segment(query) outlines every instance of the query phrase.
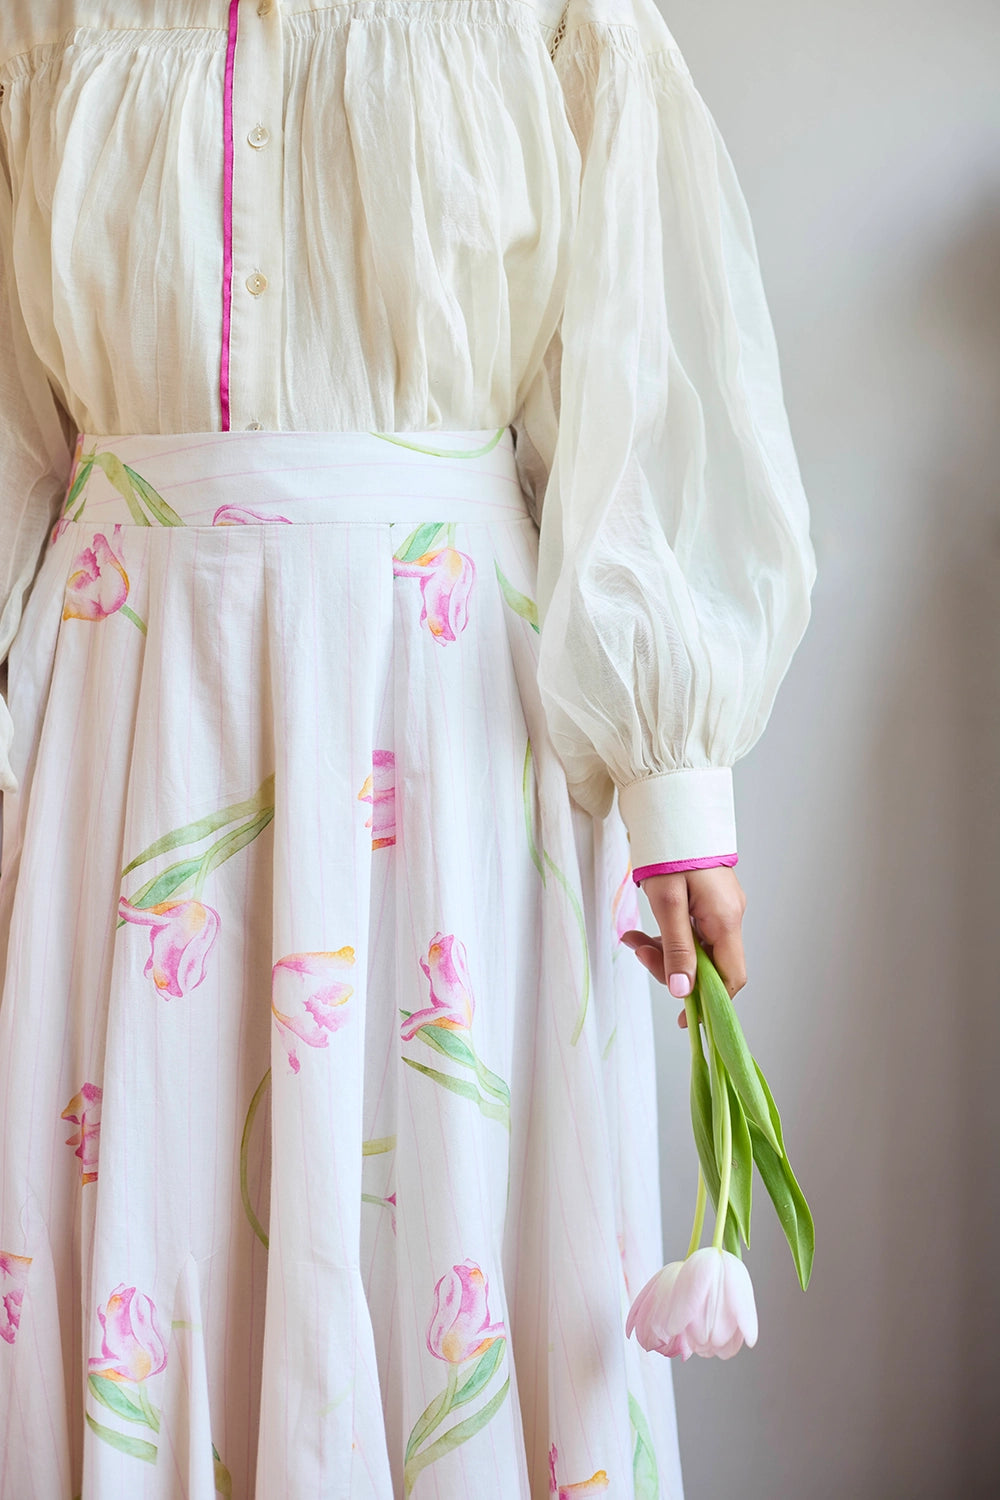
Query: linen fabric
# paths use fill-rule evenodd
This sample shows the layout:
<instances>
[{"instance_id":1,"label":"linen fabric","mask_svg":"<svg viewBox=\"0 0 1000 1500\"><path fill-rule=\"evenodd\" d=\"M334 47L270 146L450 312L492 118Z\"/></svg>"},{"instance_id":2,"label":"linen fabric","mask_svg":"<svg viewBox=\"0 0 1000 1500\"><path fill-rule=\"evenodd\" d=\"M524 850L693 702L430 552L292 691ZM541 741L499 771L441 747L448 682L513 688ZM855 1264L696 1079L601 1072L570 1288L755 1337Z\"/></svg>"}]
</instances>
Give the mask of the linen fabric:
<instances>
[{"instance_id":1,"label":"linen fabric","mask_svg":"<svg viewBox=\"0 0 1000 1500\"><path fill-rule=\"evenodd\" d=\"M624 826L574 805L547 733L536 681L539 640L531 600L538 541L506 430L401 435L245 433L82 437L71 483L11 654L17 793L7 796L0 939L10 935L0 1019L0 1500L82 1495L83 1500L211 1500L215 1496L537 1500L555 1493L675 1500L681 1493L669 1362L624 1337L629 1302L662 1262L650 992L643 972L617 939L637 918Z\"/></svg>"},{"instance_id":2,"label":"linen fabric","mask_svg":"<svg viewBox=\"0 0 1000 1500\"><path fill-rule=\"evenodd\" d=\"M5 358L0 369L0 657L7 649L64 485L75 433L199 431L256 424L272 430L404 430L514 427L519 474L539 526L540 685L549 731L578 803L600 817L624 788L626 820L642 866L730 855L737 849L731 767L758 740L807 619L815 563L751 227L727 152L654 0L353 0L334 6L288 0L8 0L0 17L0 314ZM221 124L228 77L233 104L229 157ZM223 215L227 160L232 170L229 220ZM3 753L11 727L1 707Z\"/></svg>"}]
</instances>

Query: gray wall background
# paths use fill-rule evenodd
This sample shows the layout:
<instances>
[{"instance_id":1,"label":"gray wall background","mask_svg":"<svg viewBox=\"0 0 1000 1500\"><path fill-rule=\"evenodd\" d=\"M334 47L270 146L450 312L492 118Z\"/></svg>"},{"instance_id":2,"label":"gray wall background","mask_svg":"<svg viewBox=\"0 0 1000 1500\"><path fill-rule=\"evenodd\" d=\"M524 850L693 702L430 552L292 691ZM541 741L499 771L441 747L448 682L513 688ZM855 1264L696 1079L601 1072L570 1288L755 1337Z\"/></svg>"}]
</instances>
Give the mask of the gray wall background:
<instances>
[{"instance_id":1,"label":"gray wall background","mask_svg":"<svg viewBox=\"0 0 1000 1500\"><path fill-rule=\"evenodd\" d=\"M1000 1213L1000 418L1000 2L961 0L947 8L920 0L659 0L701 91L725 136L750 206L783 362L786 397L812 511L819 570L812 620L763 737L735 771L749 982L738 1002L751 1043L772 1082L787 1123L792 1159L816 1214L818 1245L813 1283L804 1296L763 1192L757 1196L751 1267L762 1325L758 1346L727 1363L695 1360L674 1366L688 1500L979 1500L1000 1488ZM682 1256L689 1230L695 1171L687 1113L687 1043L656 986L665 1258Z\"/></svg>"}]
</instances>

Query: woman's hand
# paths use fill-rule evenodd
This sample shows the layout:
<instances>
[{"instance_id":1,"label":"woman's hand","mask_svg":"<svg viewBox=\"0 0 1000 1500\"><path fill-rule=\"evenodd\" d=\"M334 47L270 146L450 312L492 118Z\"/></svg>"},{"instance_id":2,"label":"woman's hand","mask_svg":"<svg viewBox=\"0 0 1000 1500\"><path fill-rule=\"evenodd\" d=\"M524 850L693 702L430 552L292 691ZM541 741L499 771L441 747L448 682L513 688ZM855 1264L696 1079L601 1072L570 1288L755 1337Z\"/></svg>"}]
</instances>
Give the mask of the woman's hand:
<instances>
[{"instance_id":1,"label":"woman's hand","mask_svg":"<svg viewBox=\"0 0 1000 1500\"><path fill-rule=\"evenodd\" d=\"M621 939L649 972L677 998L683 998L692 990L696 973L695 932L733 997L747 983L741 926L747 900L733 869L728 865L648 877L641 884L659 928L659 935L654 937L633 929L624 933ZM678 1018L680 1026L687 1026L683 1009Z\"/></svg>"}]
</instances>

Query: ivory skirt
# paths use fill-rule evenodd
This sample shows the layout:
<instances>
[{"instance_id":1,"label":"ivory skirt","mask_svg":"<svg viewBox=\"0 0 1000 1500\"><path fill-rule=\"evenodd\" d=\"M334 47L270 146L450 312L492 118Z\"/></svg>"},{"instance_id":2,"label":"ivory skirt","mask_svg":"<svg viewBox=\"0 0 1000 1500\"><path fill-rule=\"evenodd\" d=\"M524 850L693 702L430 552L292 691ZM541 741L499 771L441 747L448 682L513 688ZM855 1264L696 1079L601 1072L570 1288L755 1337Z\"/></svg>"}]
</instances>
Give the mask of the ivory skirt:
<instances>
[{"instance_id":1,"label":"ivory skirt","mask_svg":"<svg viewBox=\"0 0 1000 1500\"><path fill-rule=\"evenodd\" d=\"M211 1500L218 1495L261 1500L536 1500L604 1494L619 1500L677 1500L681 1493L669 1361L624 1338L629 1301L662 1261L651 997L646 976L617 938L638 920L625 833L616 814L598 823L571 802L536 696L535 528L517 480L511 433L246 433L81 437L67 498L9 659L18 794L5 797L0 929L0 1494L3 1500Z\"/></svg>"}]
</instances>

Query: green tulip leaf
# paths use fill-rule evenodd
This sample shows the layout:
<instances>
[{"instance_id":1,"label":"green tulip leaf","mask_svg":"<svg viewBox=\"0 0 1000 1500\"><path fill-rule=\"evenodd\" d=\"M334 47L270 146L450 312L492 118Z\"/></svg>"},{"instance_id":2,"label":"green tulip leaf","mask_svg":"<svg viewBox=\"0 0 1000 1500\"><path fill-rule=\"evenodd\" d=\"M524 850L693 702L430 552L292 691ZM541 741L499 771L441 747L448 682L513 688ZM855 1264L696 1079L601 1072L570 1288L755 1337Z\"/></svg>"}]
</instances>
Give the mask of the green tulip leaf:
<instances>
[{"instance_id":1,"label":"green tulip leaf","mask_svg":"<svg viewBox=\"0 0 1000 1500\"><path fill-rule=\"evenodd\" d=\"M202 866L202 857L197 857L179 862L171 866L149 881L130 900L130 904L143 909L147 909L176 894L194 881Z\"/></svg>"},{"instance_id":2,"label":"green tulip leaf","mask_svg":"<svg viewBox=\"0 0 1000 1500\"><path fill-rule=\"evenodd\" d=\"M274 817L274 807L264 809L255 819L232 830L210 848L203 857L198 879L199 884L217 867L248 845L264 830Z\"/></svg>"},{"instance_id":3,"label":"green tulip leaf","mask_svg":"<svg viewBox=\"0 0 1000 1500\"><path fill-rule=\"evenodd\" d=\"M691 1111L694 1139L706 1186L713 1207L717 1210L721 1185L719 1170L714 1149L712 1119L712 1099L708 1065L701 1047L699 1027L696 1047L692 1046L691 1083ZM732 1253L739 1255L739 1230L732 1201L729 1203L724 1233L724 1247Z\"/></svg>"},{"instance_id":4,"label":"green tulip leaf","mask_svg":"<svg viewBox=\"0 0 1000 1500\"><path fill-rule=\"evenodd\" d=\"M459 1064L475 1069L476 1057L468 1043L454 1030L428 1022L419 1028L415 1035L426 1043Z\"/></svg>"},{"instance_id":5,"label":"green tulip leaf","mask_svg":"<svg viewBox=\"0 0 1000 1500\"><path fill-rule=\"evenodd\" d=\"M70 514L89 476L95 459L91 456L81 460L77 473L67 494L63 509L65 514Z\"/></svg>"},{"instance_id":6,"label":"green tulip leaf","mask_svg":"<svg viewBox=\"0 0 1000 1500\"><path fill-rule=\"evenodd\" d=\"M772 1124L767 1098L761 1085L756 1066L746 1042L732 1001L718 972L701 945L696 939L697 969L697 982L700 1006L710 1025L715 1047L731 1079L748 1118L755 1123L778 1154L781 1148Z\"/></svg>"},{"instance_id":7,"label":"green tulip leaf","mask_svg":"<svg viewBox=\"0 0 1000 1500\"><path fill-rule=\"evenodd\" d=\"M403 1061L410 1067L426 1076L439 1085L475 1103L484 1115L500 1122L510 1129L509 1108L492 1098L488 1099L482 1096L475 1084L468 1080L458 1079L404 1056Z\"/></svg>"},{"instance_id":8,"label":"green tulip leaf","mask_svg":"<svg viewBox=\"0 0 1000 1500\"><path fill-rule=\"evenodd\" d=\"M778 1218L789 1244L802 1289L806 1290L811 1274L815 1244L814 1224L808 1204L794 1175L786 1155L778 1156L752 1120L749 1124L755 1162L776 1210Z\"/></svg>"},{"instance_id":9,"label":"green tulip leaf","mask_svg":"<svg viewBox=\"0 0 1000 1500\"><path fill-rule=\"evenodd\" d=\"M274 807L274 775L267 777L258 790L252 797L222 809L166 834L149 845L126 866L122 872L123 877L144 863L165 853L199 842L221 828L254 816L267 807Z\"/></svg>"},{"instance_id":10,"label":"green tulip leaf","mask_svg":"<svg viewBox=\"0 0 1000 1500\"><path fill-rule=\"evenodd\" d=\"M422 1470L478 1433L492 1418L499 1409L508 1392L510 1381L509 1375L503 1385L483 1407L450 1429L421 1452L414 1454L404 1466L404 1494L409 1496L419 1474Z\"/></svg>"},{"instance_id":11,"label":"green tulip leaf","mask_svg":"<svg viewBox=\"0 0 1000 1500\"><path fill-rule=\"evenodd\" d=\"M157 1447L151 1442L119 1433L96 1422L89 1413L85 1413L86 1421L93 1432L106 1443L129 1456L141 1459L147 1462L155 1464L157 1460Z\"/></svg>"},{"instance_id":12,"label":"green tulip leaf","mask_svg":"<svg viewBox=\"0 0 1000 1500\"><path fill-rule=\"evenodd\" d=\"M635 1397L629 1391L628 1400L630 1420L635 1436L633 1455L633 1489L635 1500L659 1500L660 1492L658 1471L652 1434L647 1420Z\"/></svg>"},{"instance_id":13,"label":"green tulip leaf","mask_svg":"<svg viewBox=\"0 0 1000 1500\"><path fill-rule=\"evenodd\" d=\"M406 539L401 546L393 555L398 561L413 562L425 555L432 549L445 529L444 523L426 523L415 529Z\"/></svg>"},{"instance_id":14,"label":"green tulip leaf","mask_svg":"<svg viewBox=\"0 0 1000 1500\"><path fill-rule=\"evenodd\" d=\"M730 1204L744 1241L749 1248L753 1169L754 1160L752 1144L747 1119L741 1103L728 1077L727 1081L732 1125L732 1159L730 1189Z\"/></svg>"},{"instance_id":15,"label":"green tulip leaf","mask_svg":"<svg viewBox=\"0 0 1000 1500\"><path fill-rule=\"evenodd\" d=\"M92 1393L98 1401L110 1410L127 1420L147 1425L147 1417L143 1409L130 1399L120 1383L98 1373L90 1373L88 1377L88 1385Z\"/></svg>"},{"instance_id":16,"label":"green tulip leaf","mask_svg":"<svg viewBox=\"0 0 1000 1500\"><path fill-rule=\"evenodd\" d=\"M139 525L150 526L150 521L141 507L124 465L118 457L109 451L95 455L94 464L100 468L125 501L134 522Z\"/></svg>"},{"instance_id":17,"label":"green tulip leaf","mask_svg":"<svg viewBox=\"0 0 1000 1500\"><path fill-rule=\"evenodd\" d=\"M495 569L502 593L507 603L513 611L528 622L537 633L539 630L538 610L536 603L513 586L500 569L499 564L495 562Z\"/></svg>"},{"instance_id":18,"label":"green tulip leaf","mask_svg":"<svg viewBox=\"0 0 1000 1500\"><path fill-rule=\"evenodd\" d=\"M404 1464L408 1462L420 1444L440 1423L451 1408L451 1390L446 1386L427 1406L412 1428L407 1444L404 1457Z\"/></svg>"},{"instance_id":19,"label":"green tulip leaf","mask_svg":"<svg viewBox=\"0 0 1000 1500\"><path fill-rule=\"evenodd\" d=\"M212 1447L213 1457L214 1485L216 1493L222 1495L224 1500L232 1500L232 1478L213 1443Z\"/></svg>"},{"instance_id":20,"label":"green tulip leaf","mask_svg":"<svg viewBox=\"0 0 1000 1500\"><path fill-rule=\"evenodd\" d=\"M452 1407L468 1402L485 1387L502 1360L506 1344L504 1337L497 1337L488 1349L479 1357L470 1374L457 1389L452 1402Z\"/></svg>"},{"instance_id":21,"label":"green tulip leaf","mask_svg":"<svg viewBox=\"0 0 1000 1500\"><path fill-rule=\"evenodd\" d=\"M124 472L141 502L160 525L176 527L185 526L184 522L142 475L127 465L123 465Z\"/></svg>"}]
</instances>

